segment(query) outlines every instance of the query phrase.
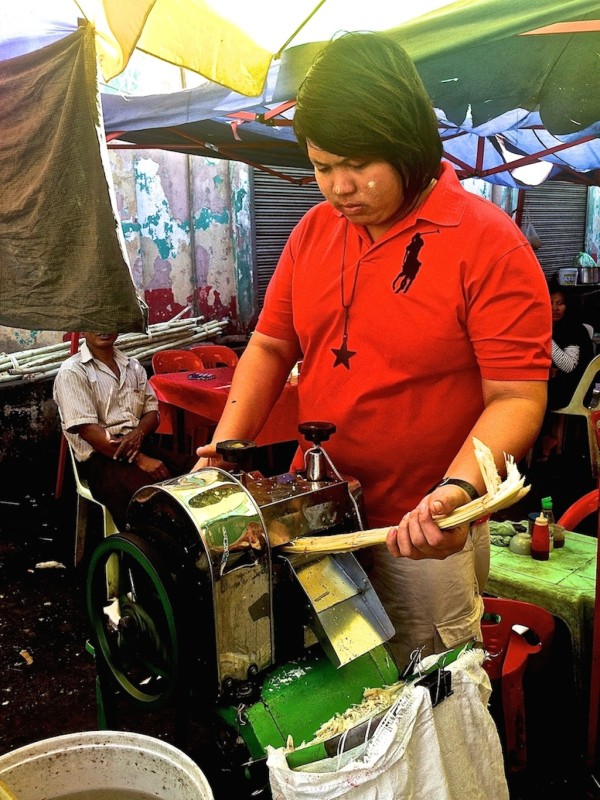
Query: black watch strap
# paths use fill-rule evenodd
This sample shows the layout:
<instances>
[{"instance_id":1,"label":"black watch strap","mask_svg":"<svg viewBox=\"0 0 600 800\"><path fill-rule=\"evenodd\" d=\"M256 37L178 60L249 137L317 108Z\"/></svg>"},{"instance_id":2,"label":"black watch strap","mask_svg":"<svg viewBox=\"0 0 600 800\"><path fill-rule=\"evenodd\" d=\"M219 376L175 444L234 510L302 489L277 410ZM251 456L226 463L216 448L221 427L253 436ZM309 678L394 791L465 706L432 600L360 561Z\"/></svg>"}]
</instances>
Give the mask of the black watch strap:
<instances>
[{"instance_id":1,"label":"black watch strap","mask_svg":"<svg viewBox=\"0 0 600 800\"><path fill-rule=\"evenodd\" d=\"M480 496L479 493L472 484L464 480L456 478L446 477L430 490L432 491L436 488L448 485L456 485L463 489L469 496L471 500L475 500Z\"/></svg>"}]
</instances>

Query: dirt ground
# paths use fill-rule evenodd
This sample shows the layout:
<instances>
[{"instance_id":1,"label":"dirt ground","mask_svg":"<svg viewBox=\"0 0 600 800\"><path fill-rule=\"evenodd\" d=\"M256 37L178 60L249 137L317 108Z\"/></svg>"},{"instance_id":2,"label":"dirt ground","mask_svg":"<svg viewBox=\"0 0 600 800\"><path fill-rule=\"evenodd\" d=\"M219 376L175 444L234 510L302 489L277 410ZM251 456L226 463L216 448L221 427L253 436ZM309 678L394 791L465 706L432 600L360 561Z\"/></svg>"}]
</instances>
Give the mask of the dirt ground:
<instances>
[{"instance_id":1,"label":"dirt ground","mask_svg":"<svg viewBox=\"0 0 600 800\"><path fill-rule=\"evenodd\" d=\"M24 497L18 506L1 505L0 540L0 706L0 754L40 739L72 732L96 729L95 670L93 659L84 649L89 632L83 609L83 589L80 574L71 566L74 523L64 506L51 498L46 502ZM43 568L43 562L64 565Z\"/></svg>"},{"instance_id":2,"label":"dirt ground","mask_svg":"<svg viewBox=\"0 0 600 800\"><path fill-rule=\"evenodd\" d=\"M90 628L85 610L85 585L86 563L76 569L73 565L75 518L75 500L68 489L65 497L57 502L52 495L40 498L24 497L17 505L0 500L0 755L40 740L66 734L104 729L98 715L96 697L96 668L93 655L85 648L90 639ZM206 734L190 721L182 741L172 710L144 715L116 699L116 714L110 727L154 736L177 746L199 764L208 778L216 800L232 796L229 777L214 771L212 747L207 745ZM86 555L86 562L94 543L93 539ZM243 794L234 792L234 796L242 800Z\"/></svg>"}]
</instances>

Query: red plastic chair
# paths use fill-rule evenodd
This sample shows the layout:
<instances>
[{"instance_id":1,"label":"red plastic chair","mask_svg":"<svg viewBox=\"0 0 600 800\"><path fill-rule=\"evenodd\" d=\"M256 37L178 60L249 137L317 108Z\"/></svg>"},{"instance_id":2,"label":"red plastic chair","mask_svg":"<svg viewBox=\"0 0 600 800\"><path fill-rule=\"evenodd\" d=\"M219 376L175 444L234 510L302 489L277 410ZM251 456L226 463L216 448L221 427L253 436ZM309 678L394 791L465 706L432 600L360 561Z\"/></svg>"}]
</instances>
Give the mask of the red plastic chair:
<instances>
[{"instance_id":1,"label":"red plastic chair","mask_svg":"<svg viewBox=\"0 0 600 800\"><path fill-rule=\"evenodd\" d=\"M199 355L189 350L168 349L154 353L152 360L152 369L155 374L185 371L201 371L205 369L205 363Z\"/></svg>"},{"instance_id":2,"label":"red plastic chair","mask_svg":"<svg viewBox=\"0 0 600 800\"><path fill-rule=\"evenodd\" d=\"M575 531L577 526L588 516L599 511L599 493L598 489L594 489L577 500L564 512L557 522L567 530Z\"/></svg>"},{"instance_id":3,"label":"red plastic chair","mask_svg":"<svg viewBox=\"0 0 600 800\"><path fill-rule=\"evenodd\" d=\"M215 345L208 344L194 346L190 348L190 352L195 353L201 357L204 364L205 368L213 368L221 366L226 366L235 367L239 360L236 352L231 348L225 345Z\"/></svg>"},{"instance_id":4,"label":"red plastic chair","mask_svg":"<svg viewBox=\"0 0 600 800\"><path fill-rule=\"evenodd\" d=\"M206 368L200 356L188 350L168 349L154 353L152 357L152 369L155 374L190 371L191 372L201 372ZM176 413L173 407L159 401L160 423L156 432L161 435L173 436L177 428ZM185 419L185 435L191 438L193 446L194 434L194 425L188 420L188 415L184 415Z\"/></svg>"},{"instance_id":5,"label":"red plastic chair","mask_svg":"<svg viewBox=\"0 0 600 800\"><path fill-rule=\"evenodd\" d=\"M526 767L527 760L525 712L523 685L523 677L530 658L534 658L548 650L553 638L555 623L552 614L543 608L527 602L500 598L484 597L485 610L482 625L484 647L489 654L483 665L492 682L500 687L503 713L507 769L513 773ZM530 632L527 637L514 630L514 626L522 626ZM538 643L530 643L533 634Z\"/></svg>"}]
</instances>

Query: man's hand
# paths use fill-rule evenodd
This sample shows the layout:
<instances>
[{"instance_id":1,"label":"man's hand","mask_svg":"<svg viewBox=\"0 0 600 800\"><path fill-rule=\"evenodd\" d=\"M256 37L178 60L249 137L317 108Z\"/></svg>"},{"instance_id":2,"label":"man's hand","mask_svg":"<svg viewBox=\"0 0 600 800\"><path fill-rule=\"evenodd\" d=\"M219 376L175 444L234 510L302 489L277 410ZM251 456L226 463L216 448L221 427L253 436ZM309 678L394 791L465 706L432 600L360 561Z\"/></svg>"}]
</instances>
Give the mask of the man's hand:
<instances>
[{"instance_id":1,"label":"man's hand","mask_svg":"<svg viewBox=\"0 0 600 800\"><path fill-rule=\"evenodd\" d=\"M228 465L230 466L229 462L225 462L221 456L216 451L215 444L208 444L197 448L196 453L199 457L199 459L191 471L197 471L202 468L207 467L216 467L224 469Z\"/></svg>"},{"instance_id":2,"label":"man's hand","mask_svg":"<svg viewBox=\"0 0 600 800\"><path fill-rule=\"evenodd\" d=\"M116 460L126 460L133 463L140 452L145 436L144 431L139 427L129 432L119 439L119 444L113 458Z\"/></svg>"},{"instance_id":3,"label":"man's hand","mask_svg":"<svg viewBox=\"0 0 600 800\"><path fill-rule=\"evenodd\" d=\"M165 480L171 476L163 462L140 453L135 460L135 464L141 469L146 472L156 481Z\"/></svg>"},{"instance_id":4,"label":"man's hand","mask_svg":"<svg viewBox=\"0 0 600 800\"><path fill-rule=\"evenodd\" d=\"M405 515L397 527L391 528L387 536L386 543L389 551L393 557L404 557L418 560L429 558L441 560L463 549L469 532L469 527L467 523L448 530L441 530L432 517L446 515L461 505L469 502L470 498L464 490L456 486L446 486L435 490L424 498L416 508Z\"/></svg>"}]
</instances>

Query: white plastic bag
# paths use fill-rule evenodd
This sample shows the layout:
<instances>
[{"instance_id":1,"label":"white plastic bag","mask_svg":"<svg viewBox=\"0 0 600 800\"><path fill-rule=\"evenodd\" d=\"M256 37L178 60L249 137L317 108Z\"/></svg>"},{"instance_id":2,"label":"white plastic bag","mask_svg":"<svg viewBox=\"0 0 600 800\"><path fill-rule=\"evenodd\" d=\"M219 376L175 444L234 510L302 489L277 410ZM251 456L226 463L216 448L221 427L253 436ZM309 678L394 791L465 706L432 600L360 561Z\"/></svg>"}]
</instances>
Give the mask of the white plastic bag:
<instances>
[{"instance_id":1,"label":"white plastic bag","mask_svg":"<svg viewBox=\"0 0 600 800\"><path fill-rule=\"evenodd\" d=\"M537 250L542 246L542 242L532 222L528 221L523 227L523 231L531 246L533 250Z\"/></svg>"},{"instance_id":2,"label":"white plastic bag","mask_svg":"<svg viewBox=\"0 0 600 800\"><path fill-rule=\"evenodd\" d=\"M534 251L538 250L542 246L542 242L530 217L528 209L527 211L526 209L524 218L522 222L521 229Z\"/></svg>"},{"instance_id":3,"label":"white plastic bag","mask_svg":"<svg viewBox=\"0 0 600 800\"><path fill-rule=\"evenodd\" d=\"M484 657L483 651L468 651L447 667L452 674L452 694L433 708L428 690L411 684L400 696L368 742L343 754L292 770L288 767L283 748L267 748L272 800L332 800L342 797L346 800L427 800L508 800L501 745L496 728L487 708L490 692L489 680L481 665Z\"/></svg>"},{"instance_id":4,"label":"white plastic bag","mask_svg":"<svg viewBox=\"0 0 600 800\"><path fill-rule=\"evenodd\" d=\"M530 219L529 211L527 209L521 223L521 230L529 242L534 251L538 250L542 245L542 242L533 223ZM517 210L512 212L512 218L516 219Z\"/></svg>"}]
</instances>

